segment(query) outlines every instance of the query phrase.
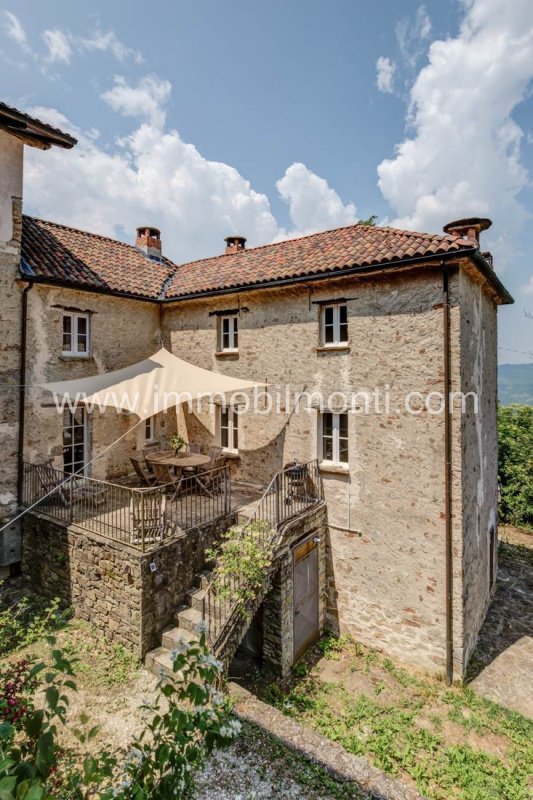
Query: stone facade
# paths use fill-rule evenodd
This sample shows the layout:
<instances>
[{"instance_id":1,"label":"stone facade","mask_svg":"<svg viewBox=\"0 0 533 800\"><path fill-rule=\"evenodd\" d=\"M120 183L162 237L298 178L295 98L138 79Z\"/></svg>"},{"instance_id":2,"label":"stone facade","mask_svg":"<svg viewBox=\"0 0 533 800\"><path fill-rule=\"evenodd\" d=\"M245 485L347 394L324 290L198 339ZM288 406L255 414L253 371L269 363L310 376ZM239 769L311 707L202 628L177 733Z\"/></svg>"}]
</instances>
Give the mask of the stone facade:
<instances>
[{"instance_id":1,"label":"stone facade","mask_svg":"<svg viewBox=\"0 0 533 800\"><path fill-rule=\"evenodd\" d=\"M24 517L23 552L23 570L31 582L32 588L47 598L58 597L73 610L75 616L90 622L108 638L123 645L141 658L159 643L162 630L172 622L176 610L194 584L194 578L205 566L205 548L214 544L221 531L233 523L233 517L229 516L174 538L157 549L144 554L134 548L50 519L35 513Z\"/></svg>"},{"instance_id":2,"label":"stone facade","mask_svg":"<svg viewBox=\"0 0 533 800\"><path fill-rule=\"evenodd\" d=\"M384 394L389 386L389 412L364 414L361 409L349 415L349 468L323 471L329 523L329 626L334 630L352 634L367 645L380 647L397 658L432 671L444 670L445 592L444 537L444 419L413 400L414 415L406 412L403 399L411 392L442 392L444 375L443 348L442 278L439 271L421 269L400 276L338 280L312 286L248 292L244 295L181 303L164 311L165 344L177 355L206 367L240 377L251 376L272 387L290 385L293 391L330 395L378 387ZM239 478L264 482L287 462L312 460L318 453L318 411L295 413L281 402L280 412L263 415L243 414L239 422L240 451L234 467ZM319 345L319 303L348 297L348 348L324 352ZM462 674L462 522L460 501L454 508L455 594L454 598L456 670ZM208 312L241 307L239 322L239 354L228 359L216 355L216 317ZM460 391L460 273L456 269L450 280L451 304L452 389ZM197 414L183 413L177 424L193 438L208 441L216 436L216 415L210 407ZM452 417L454 497L462 497L461 420Z\"/></svg>"},{"instance_id":3,"label":"stone facade","mask_svg":"<svg viewBox=\"0 0 533 800\"><path fill-rule=\"evenodd\" d=\"M270 413L243 413L239 419L239 452L230 459L237 479L264 485L286 462L315 459L319 453L318 410L312 393L335 397L335 393L380 389L380 404L365 414L361 398L349 416L349 467L322 469L328 512L328 626L334 631L351 634L369 646L378 647L401 661L438 673L445 667L444 416L425 407L419 396L444 390L442 272L422 267L392 275L351 278L174 303L160 309L154 304L42 286L32 288L28 375L32 384L110 370L143 359L157 348L160 339L176 355L208 369L269 384L267 392L274 399L278 386L282 390ZM458 263L450 276L451 391L482 390L482 419L461 411L461 400L453 401L452 436L454 672L461 677L488 603L486 545L490 513L495 508L496 476L495 388L496 384L495 308L487 292ZM37 461L52 455L61 467L61 423L56 411L37 389L27 405L26 459ZM207 446L218 440L216 403L168 414L159 422L162 440L174 428ZM60 356L60 320L65 306L91 312L92 358L74 361ZM343 298L348 302L348 346L326 352L319 344L320 303ZM128 455L144 443L139 431L133 431L103 458L94 461L93 475L111 478L129 470ZM92 456L134 425L132 417L93 413L91 422ZM239 352L228 357L218 352L217 312L239 308ZM309 393L311 409L295 411L283 394L288 383L291 393ZM404 404L411 392L420 393L410 398L410 414ZM259 400L260 411L269 403L266 395ZM470 467L480 458L476 474ZM479 511L479 501L490 501Z\"/></svg>"},{"instance_id":4,"label":"stone facade","mask_svg":"<svg viewBox=\"0 0 533 800\"><path fill-rule=\"evenodd\" d=\"M0 524L11 517L16 507L17 487L18 411L20 387L20 356L22 288L16 281L20 260L23 143L0 130L0 294L1 302L0 327L0 440Z\"/></svg>"},{"instance_id":5,"label":"stone facade","mask_svg":"<svg viewBox=\"0 0 533 800\"><path fill-rule=\"evenodd\" d=\"M476 643L476 639L488 607L492 591L490 561L494 560L494 579L497 571L498 440L497 425L497 398L494 390L497 385L497 308L493 300L482 291L472 277L464 271L461 276L461 380L463 393L473 392L477 394L479 406L475 415L472 404L467 405L466 413L462 417L462 495L458 499L462 508L462 610L463 618L462 665L465 670Z\"/></svg>"},{"instance_id":6,"label":"stone facade","mask_svg":"<svg viewBox=\"0 0 533 800\"><path fill-rule=\"evenodd\" d=\"M51 395L39 388L39 384L51 381L69 380L114 370L141 360L153 354L160 347L159 312L155 304L56 287L35 284L28 295L28 309L27 346L28 350L24 456L27 461L38 462L52 458L56 469L62 469L62 418ZM100 479L112 479L131 472L130 455L145 446L144 427L134 415L120 414L110 408L101 412L95 409L88 419L88 451L92 460L90 475ZM62 321L64 312L82 312L90 315L90 352L88 357L74 357L62 355ZM174 430L175 415L160 414L155 422L158 442ZM107 447L121 436L125 437L108 451Z\"/></svg>"},{"instance_id":7,"label":"stone facade","mask_svg":"<svg viewBox=\"0 0 533 800\"><path fill-rule=\"evenodd\" d=\"M326 557L327 541L327 507L322 506L287 525L284 531L284 544L277 560L275 572L272 579L272 587L264 600L262 621L263 631L263 657L265 665L283 677L288 675L294 662L294 629L293 625L294 611L293 550L296 545L310 536L318 536L320 540L318 544L319 553L318 558L318 626L320 633L324 630L326 623L327 599Z\"/></svg>"}]
</instances>

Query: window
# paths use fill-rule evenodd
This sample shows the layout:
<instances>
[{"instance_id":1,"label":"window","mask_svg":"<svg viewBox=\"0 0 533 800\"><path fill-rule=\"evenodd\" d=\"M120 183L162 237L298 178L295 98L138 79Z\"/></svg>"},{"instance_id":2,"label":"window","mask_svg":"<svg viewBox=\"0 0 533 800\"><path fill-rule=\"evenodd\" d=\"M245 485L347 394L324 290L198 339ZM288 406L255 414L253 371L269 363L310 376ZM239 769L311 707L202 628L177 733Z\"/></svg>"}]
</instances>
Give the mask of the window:
<instances>
[{"instance_id":1,"label":"window","mask_svg":"<svg viewBox=\"0 0 533 800\"><path fill-rule=\"evenodd\" d=\"M65 472L70 474L77 473L84 474L84 469L87 459L87 422L86 413L84 408L77 408L75 411L65 410L63 417L63 468Z\"/></svg>"},{"instance_id":2,"label":"window","mask_svg":"<svg viewBox=\"0 0 533 800\"><path fill-rule=\"evenodd\" d=\"M233 409L226 407L219 407L219 414L220 446L225 450L233 452L238 452L238 413Z\"/></svg>"},{"instance_id":3,"label":"window","mask_svg":"<svg viewBox=\"0 0 533 800\"><path fill-rule=\"evenodd\" d=\"M224 316L220 317L220 351L233 351L238 349L238 318L235 314L231 316Z\"/></svg>"},{"instance_id":4,"label":"window","mask_svg":"<svg viewBox=\"0 0 533 800\"><path fill-rule=\"evenodd\" d=\"M320 418L320 432L321 460L336 465L348 465L348 415L345 413L340 413L324 412Z\"/></svg>"},{"instance_id":5,"label":"window","mask_svg":"<svg viewBox=\"0 0 533 800\"><path fill-rule=\"evenodd\" d=\"M155 417L150 417L145 420L145 441L148 443L152 443L156 440L155 423Z\"/></svg>"},{"instance_id":6,"label":"window","mask_svg":"<svg viewBox=\"0 0 533 800\"><path fill-rule=\"evenodd\" d=\"M323 306L321 310L321 345L326 346L346 343L348 340L348 331L347 308L346 304L340 303Z\"/></svg>"},{"instance_id":7,"label":"window","mask_svg":"<svg viewBox=\"0 0 533 800\"><path fill-rule=\"evenodd\" d=\"M68 313L63 315L63 326L62 349L63 355L80 356L84 357L89 355L89 315L85 314Z\"/></svg>"}]
</instances>

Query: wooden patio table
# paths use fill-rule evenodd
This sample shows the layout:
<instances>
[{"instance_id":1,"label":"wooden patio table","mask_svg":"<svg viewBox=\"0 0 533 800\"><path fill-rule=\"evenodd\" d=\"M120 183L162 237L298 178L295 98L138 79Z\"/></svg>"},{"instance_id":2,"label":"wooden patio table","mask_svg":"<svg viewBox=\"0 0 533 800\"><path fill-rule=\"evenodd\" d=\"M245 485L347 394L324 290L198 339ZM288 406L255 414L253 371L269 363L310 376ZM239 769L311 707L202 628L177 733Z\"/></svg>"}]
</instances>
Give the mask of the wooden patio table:
<instances>
[{"instance_id":1,"label":"wooden patio table","mask_svg":"<svg viewBox=\"0 0 533 800\"><path fill-rule=\"evenodd\" d=\"M206 455L194 453L185 453L176 455L167 453L159 453L155 452L146 455L148 461L175 467L176 471L179 472L179 480L176 487L175 496L179 493L183 480L183 469L190 467L197 467L204 466L210 462L210 457ZM194 473L191 477L200 488L210 496L214 496Z\"/></svg>"}]
</instances>

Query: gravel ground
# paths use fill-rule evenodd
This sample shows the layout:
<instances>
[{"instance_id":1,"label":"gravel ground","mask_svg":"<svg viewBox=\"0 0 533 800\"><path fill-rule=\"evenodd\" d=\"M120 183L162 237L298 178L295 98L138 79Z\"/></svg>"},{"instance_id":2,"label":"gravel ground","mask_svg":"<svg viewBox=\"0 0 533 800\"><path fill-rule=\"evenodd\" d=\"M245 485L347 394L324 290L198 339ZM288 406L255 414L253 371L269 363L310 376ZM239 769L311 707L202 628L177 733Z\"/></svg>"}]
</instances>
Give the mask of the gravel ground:
<instances>
[{"instance_id":1,"label":"gravel ground","mask_svg":"<svg viewBox=\"0 0 533 800\"><path fill-rule=\"evenodd\" d=\"M197 777L197 789L194 795L194 800L288 800L331 800L337 798L344 800L370 800L355 784L336 782L322 769L292 752L266 734L245 723L240 737L231 747L215 751L205 768Z\"/></svg>"}]
</instances>

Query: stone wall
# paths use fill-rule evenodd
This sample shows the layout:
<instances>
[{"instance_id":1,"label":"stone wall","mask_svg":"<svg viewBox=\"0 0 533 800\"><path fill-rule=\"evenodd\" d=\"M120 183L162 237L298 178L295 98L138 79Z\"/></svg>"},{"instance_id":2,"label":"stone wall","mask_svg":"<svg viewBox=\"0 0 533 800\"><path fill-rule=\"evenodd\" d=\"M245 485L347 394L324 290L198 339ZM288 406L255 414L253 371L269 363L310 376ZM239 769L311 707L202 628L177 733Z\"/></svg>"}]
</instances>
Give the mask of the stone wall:
<instances>
[{"instance_id":1,"label":"stone wall","mask_svg":"<svg viewBox=\"0 0 533 800\"><path fill-rule=\"evenodd\" d=\"M270 392L289 383L293 392L319 392L326 397L338 391L380 390L389 402L365 414L361 401L349 416L349 468L323 471L329 522L328 573L330 590L329 625L338 631L351 634L367 645L380 647L396 658L434 672L445 669L444 452L444 418L413 398L411 414L404 408L407 394L444 391L442 274L435 268L386 276L331 280L326 284L257 291L187 302L164 308L164 343L177 355L213 370L270 384ZM281 396L279 411L264 415L243 414L240 419L240 446L234 469L238 478L265 483L287 462L318 457L318 411L295 413ZM452 418L454 515L453 526L455 591L454 602L454 630L457 648L456 670L462 671L462 523L460 498L462 489L461 419ZM347 298L349 337L348 347L328 352L319 347L319 303L338 298ZM213 312L239 308L239 355L217 356L216 317ZM450 279L451 309L452 389L460 390L460 282L457 270ZM206 407L197 412L179 415L178 426L192 438L210 443L217 435L214 410Z\"/></svg>"},{"instance_id":2,"label":"stone wall","mask_svg":"<svg viewBox=\"0 0 533 800\"><path fill-rule=\"evenodd\" d=\"M298 543L312 535L319 535L319 603L318 612L320 633L324 629L326 621L327 597L326 562L327 532L327 509L322 506L289 524L284 529L284 548L280 553L272 580L272 587L263 602L263 658L266 665L282 676L288 675L294 662L293 652L294 648L293 637L294 606L293 601L294 582L293 577L293 550Z\"/></svg>"},{"instance_id":3,"label":"stone wall","mask_svg":"<svg viewBox=\"0 0 533 800\"><path fill-rule=\"evenodd\" d=\"M461 277L461 380L463 393L473 392L477 395L478 405L476 414L473 400L468 402L462 420L463 463L462 470L462 495L457 496L457 502L461 503L463 516L463 540L462 544L463 584L462 610L463 614L463 640L460 655L464 669L472 653L489 604L492 588L490 584L491 528L497 528L498 478L497 385L497 308L493 302L479 287L469 275L463 273Z\"/></svg>"},{"instance_id":4,"label":"stone wall","mask_svg":"<svg viewBox=\"0 0 533 800\"><path fill-rule=\"evenodd\" d=\"M34 285L29 294L28 353L26 410L25 458L29 461L37 462L53 457L55 468L62 469L62 415L58 412L51 395L38 388L38 384L54 381L70 380L111 371L132 364L153 354L160 347L159 326L159 311L155 304L48 286ZM119 414L111 407L103 413L95 409L90 416L89 433L89 453L94 462L91 468L92 477L110 479L131 472L130 455L144 446L144 423L139 424L136 415ZM89 358L62 356L62 318L65 310L90 313L91 347ZM167 415L160 414L158 418L158 437L164 438ZM129 431L133 432L104 454L111 443ZM175 415L171 414L170 421L173 430Z\"/></svg>"},{"instance_id":5,"label":"stone wall","mask_svg":"<svg viewBox=\"0 0 533 800\"><path fill-rule=\"evenodd\" d=\"M17 484L18 410L20 386L20 352L22 297L22 287L16 281L20 257L21 217L22 201L23 143L6 133L0 130L0 454L0 523L12 516L16 508Z\"/></svg>"},{"instance_id":6,"label":"stone wall","mask_svg":"<svg viewBox=\"0 0 533 800\"><path fill-rule=\"evenodd\" d=\"M112 641L118 642L142 658L147 652L160 643L160 632L172 621L174 613L185 599L186 593L193 585L195 575L203 569L205 549L213 544L222 530L233 523L233 517L229 516L174 538L160 547L145 554L134 548L50 519L36 513L25 515L23 539L23 570L34 590L48 598L58 597L72 608L76 617L86 620Z\"/></svg>"}]
</instances>

